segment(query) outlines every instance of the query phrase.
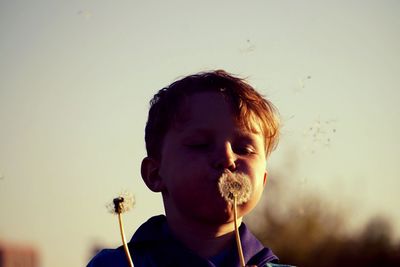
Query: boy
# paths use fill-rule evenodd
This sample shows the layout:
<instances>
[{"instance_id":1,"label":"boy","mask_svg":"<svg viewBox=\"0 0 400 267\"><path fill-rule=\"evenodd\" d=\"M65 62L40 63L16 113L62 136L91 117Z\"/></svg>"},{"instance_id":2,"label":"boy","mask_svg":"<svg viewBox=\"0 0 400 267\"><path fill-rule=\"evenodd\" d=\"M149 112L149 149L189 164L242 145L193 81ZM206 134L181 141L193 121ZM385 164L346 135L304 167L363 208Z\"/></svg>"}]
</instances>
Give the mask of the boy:
<instances>
[{"instance_id":1,"label":"boy","mask_svg":"<svg viewBox=\"0 0 400 267\"><path fill-rule=\"evenodd\" d=\"M259 200L267 181L266 159L277 144L279 132L279 123L275 107L243 80L233 76L222 70L218 70L188 76L159 91L152 100L145 132L146 147L148 156L143 159L141 169L142 178L149 189L155 192L161 192L166 215L152 217L137 230L129 243L129 249L135 266L170 266L215 267L224 266L231 267L240 266L234 235L233 206L225 201L218 190L218 181L223 174L240 173L247 176L252 186L252 192L248 201L238 206L238 222L255 207ZM278 260L271 250L263 246L242 223L239 229L246 264L250 266L275 266ZM128 266L123 247L113 250L104 250L94 257L88 267L113 266Z\"/></svg>"}]
</instances>

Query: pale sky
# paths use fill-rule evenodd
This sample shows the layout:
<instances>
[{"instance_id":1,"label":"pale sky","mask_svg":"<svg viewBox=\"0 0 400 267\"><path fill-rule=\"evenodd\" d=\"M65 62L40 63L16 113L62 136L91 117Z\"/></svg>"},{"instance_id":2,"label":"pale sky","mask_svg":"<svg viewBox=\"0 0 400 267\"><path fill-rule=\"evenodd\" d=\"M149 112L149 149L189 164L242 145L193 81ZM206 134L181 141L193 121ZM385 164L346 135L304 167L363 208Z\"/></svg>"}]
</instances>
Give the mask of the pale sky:
<instances>
[{"instance_id":1,"label":"pale sky","mask_svg":"<svg viewBox=\"0 0 400 267\"><path fill-rule=\"evenodd\" d=\"M155 92L183 75L205 70L221 68L244 77L277 106L282 116L283 125L280 145L270 159L269 170L272 178L274 170L285 169L289 161L295 161L296 168L292 175L284 177L293 187L323 195L335 204L348 206L353 212L352 221L360 222L376 213L388 215L400 234L399 187L400 129L399 125L400 45L400 1L287 1L256 0L242 1L147 1L120 0L49 1L0 0L0 212L0 240L31 244L40 248L42 267L69 267L86 265L92 245L119 246L117 219L108 213L104 207L119 191L127 190L136 195L136 208L125 216L126 232L130 237L138 226L151 216L163 212L161 197L147 190L140 177L139 166L144 155L144 130L149 100Z\"/></svg>"}]
</instances>

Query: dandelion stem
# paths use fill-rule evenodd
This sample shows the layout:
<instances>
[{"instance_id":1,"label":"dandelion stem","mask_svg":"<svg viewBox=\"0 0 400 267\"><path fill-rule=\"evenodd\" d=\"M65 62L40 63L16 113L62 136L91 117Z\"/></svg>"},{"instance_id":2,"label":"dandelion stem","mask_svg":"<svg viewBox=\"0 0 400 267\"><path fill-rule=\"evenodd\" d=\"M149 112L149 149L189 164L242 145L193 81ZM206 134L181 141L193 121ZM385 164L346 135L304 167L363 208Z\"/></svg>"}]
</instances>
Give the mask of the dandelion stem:
<instances>
[{"instance_id":1,"label":"dandelion stem","mask_svg":"<svg viewBox=\"0 0 400 267\"><path fill-rule=\"evenodd\" d=\"M235 235L237 246L238 253L240 261L241 266L244 267L245 267L245 262L242 249L241 242L240 238L239 233L237 222L237 198L235 195L233 198L233 203L234 219Z\"/></svg>"},{"instance_id":2,"label":"dandelion stem","mask_svg":"<svg viewBox=\"0 0 400 267\"><path fill-rule=\"evenodd\" d=\"M121 236L125 253L130 267L133 267L133 263L130 255L128 247L126 242L125 235L123 227L123 223L121 214L120 212L116 215L118 215L119 224Z\"/></svg>"}]
</instances>

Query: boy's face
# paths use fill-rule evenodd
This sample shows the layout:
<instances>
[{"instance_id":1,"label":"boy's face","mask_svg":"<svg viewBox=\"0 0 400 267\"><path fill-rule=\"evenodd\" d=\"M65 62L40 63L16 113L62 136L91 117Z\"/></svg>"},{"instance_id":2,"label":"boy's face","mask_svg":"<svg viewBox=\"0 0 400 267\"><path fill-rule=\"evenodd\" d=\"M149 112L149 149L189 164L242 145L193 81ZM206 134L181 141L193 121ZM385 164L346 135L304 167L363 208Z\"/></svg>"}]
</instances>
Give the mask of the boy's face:
<instances>
[{"instance_id":1,"label":"boy's face","mask_svg":"<svg viewBox=\"0 0 400 267\"><path fill-rule=\"evenodd\" d=\"M167 132L163 144L158 172L162 184L161 189L167 216L173 219L193 219L204 223L215 224L227 223L233 220L233 212L231 206L227 204L218 191L218 181L223 171L239 172L248 175L253 188L252 196L248 202L239 207L239 215L242 216L254 208L260 198L266 182L266 158L264 142L264 138L261 132L255 133L242 128L236 121L232 113L230 104L220 94L213 92L203 92L189 96L181 111L182 119Z\"/></svg>"}]
</instances>

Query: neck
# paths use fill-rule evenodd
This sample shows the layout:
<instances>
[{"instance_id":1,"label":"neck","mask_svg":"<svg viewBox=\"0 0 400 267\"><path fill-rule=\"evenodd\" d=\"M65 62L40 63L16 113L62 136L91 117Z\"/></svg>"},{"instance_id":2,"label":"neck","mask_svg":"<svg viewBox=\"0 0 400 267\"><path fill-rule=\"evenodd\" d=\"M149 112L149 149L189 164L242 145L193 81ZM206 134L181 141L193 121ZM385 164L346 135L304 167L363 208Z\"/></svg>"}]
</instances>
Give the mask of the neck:
<instances>
[{"instance_id":1,"label":"neck","mask_svg":"<svg viewBox=\"0 0 400 267\"><path fill-rule=\"evenodd\" d=\"M202 224L195 220L186 218L172 218L167 216L168 224L174 236L188 248L190 249L200 256L207 259L230 247L234 238L234 225L233 221L221 225L207 224ZM238 226L241 222L241 217L238 222Z\"/></svg>"}]
</instances>

